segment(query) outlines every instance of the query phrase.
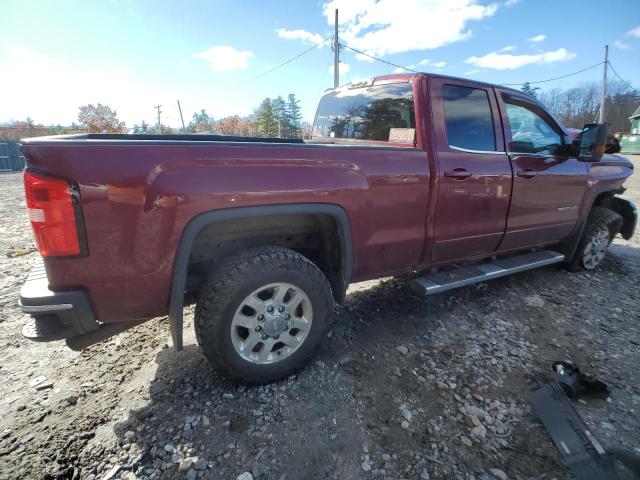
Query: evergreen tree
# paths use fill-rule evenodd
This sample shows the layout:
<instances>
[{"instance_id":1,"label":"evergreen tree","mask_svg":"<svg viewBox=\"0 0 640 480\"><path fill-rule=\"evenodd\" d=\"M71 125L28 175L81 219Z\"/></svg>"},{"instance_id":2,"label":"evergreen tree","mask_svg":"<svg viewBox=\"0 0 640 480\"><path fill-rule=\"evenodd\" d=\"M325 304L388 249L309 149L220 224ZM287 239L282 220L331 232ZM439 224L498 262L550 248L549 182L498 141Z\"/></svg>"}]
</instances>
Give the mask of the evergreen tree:
<instances>
[{"instance_id":1,"label":"evergreen tree","mask_svg":"<svg viewBox=\"0 0 640 480\"><path fill-rule=\"evenodd\" d=\"M273 101L269 98L265 98L261 103L256 112L256 117L258 125L258 134L261 136L276 137L278 132L278 124L273 107Z\"/></svg>"},{"instance_id":2,"label":"evergreen tree","mask_svg":"<svg viewBox=\"0 0 640 480\"><path fill-rule=\"evenodd\" d=\"M208 114L205 109L201 109L200 113L193 113L192 119L187 128L190 133L206 132L211 130L213 119L213 117Z\"/></svg>"},{"instance_id":3,"label":"evergreen tree","mask_svg":"<svg viewBox=\"0 0 640 480\"><path fill-rule=\"evenodd\" d=\"M136 124L134 125L132 134L147 134L152 133L148 123L147 124L143 119L140 125Z\"/></svg>"},{"instance_id":4,"label":"evergreen tree","mask_svg":"<svg viewBox=\"0 0 640 480\"><path fill-rule=\"evenodd\" d=\"M290 127L290 134L293 136L301 136L302 132L302 117L300 105L300 101L296 99L295 94L292 93L288 95L288 99L286 107L289 129Z\"/></svg>"},{"instance_id":5,"label":"evergreen tree","mask_svg":"<svg viewBox=\"0 0 640 480\"><path fill-rule=\"evenodd\" d=\"M531 87L530 83L529 82L525 82L522 86L521 91L530 96L537 99L538 91L541 89L538 87Z\"/></svg>"},{"instance_id":6,"label":"evergreen tree","mask_svg":"<svg viewBox=\"0 0 640 480\"><path fill-rule=\"evenodd\" d=\"M286 110L286 105L284 99L280 96L272 101L272 105L273 113L276 124L276 136L284 137L288 136L289 126L288 118Z\"/></svg>"}]
</instances>

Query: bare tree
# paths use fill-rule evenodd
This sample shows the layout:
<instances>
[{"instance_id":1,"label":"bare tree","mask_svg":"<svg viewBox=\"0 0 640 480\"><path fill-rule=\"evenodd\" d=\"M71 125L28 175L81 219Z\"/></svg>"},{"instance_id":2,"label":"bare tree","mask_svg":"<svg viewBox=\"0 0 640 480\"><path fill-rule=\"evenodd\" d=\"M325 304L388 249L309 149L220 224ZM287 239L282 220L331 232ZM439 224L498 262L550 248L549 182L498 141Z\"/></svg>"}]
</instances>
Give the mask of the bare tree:
<instances>
[{"instance_id":1,"label":"bare tree","mask_svg":"<svg viewBox=\"0 0 640 480\"><path fill-rule=\"evenodd\" d=\"M598 115L600 99L599 86L594 82L589 82L566 90L554 89L539 93L538 98L566 127L581 128L584 124L595 122ZM605 109L607 122L611 132L627 131L630 125L628 118L637 107L640 102L640 92L633 90L623 83L618 81L612 81L607 84Z\"/></svg>"}]
</instances>

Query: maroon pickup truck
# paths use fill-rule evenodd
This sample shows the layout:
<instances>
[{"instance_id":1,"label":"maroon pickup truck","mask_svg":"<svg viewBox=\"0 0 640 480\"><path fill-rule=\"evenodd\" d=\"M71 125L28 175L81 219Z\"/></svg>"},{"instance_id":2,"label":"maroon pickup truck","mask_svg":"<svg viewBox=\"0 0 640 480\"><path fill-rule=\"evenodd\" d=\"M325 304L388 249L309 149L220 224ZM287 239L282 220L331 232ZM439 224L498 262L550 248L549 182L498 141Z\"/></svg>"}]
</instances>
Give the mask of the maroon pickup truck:
<instances>
[{"instance_id":1,"label":"maroon pickup truck","mask_svg":"<svg viewBox=\"0 0 640 480\"><path fill-rule=\"evenodd\" d=\"M319 103L311 140L211 136L73 135L23 140L22 149L27 160L25 186L29 215L42 262L35 267L19 296L22 310L32 316L22 333L35 341L65 339L71 348L80 349L150 318L168 314L175 348L182 348L183 306L195 302L195 336L208 360L221 375L239 382L263 383L282 378L307 363L329 327L334 302L343 302L349 283L383 276L409 274L416 289L426 295L550 264L565 263L572 269L594 269L617 233L628 239L635 230L636 208L631 202L618 196L634 167L625 157L602 154L606 133L600 125L586 127L580 145L573 144L565 129L538 102L520 92L494 85L430 74L385 76L327 91Z\"/></svg>"}]
</instances>

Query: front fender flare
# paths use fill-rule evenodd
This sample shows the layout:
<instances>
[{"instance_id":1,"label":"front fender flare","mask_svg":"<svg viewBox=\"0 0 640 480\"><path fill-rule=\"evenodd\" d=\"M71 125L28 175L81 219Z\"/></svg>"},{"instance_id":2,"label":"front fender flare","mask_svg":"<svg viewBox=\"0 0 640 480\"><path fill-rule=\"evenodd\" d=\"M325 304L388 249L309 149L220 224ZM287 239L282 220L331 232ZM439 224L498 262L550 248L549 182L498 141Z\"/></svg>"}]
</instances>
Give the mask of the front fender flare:
<instances>
[{"instance_id":1,"label":"front fender flare","mask_svg":"<svg viewBox=\"0 0 640 480\"><path fill-rule=\"evenodd\" d=\"M624 197L615 196L611 198L613 209L623 217L623 224L621 228L620 233L624 239L629 240L634 234L637 223L637 208L634 202L629 199Z\"/></svg>"}]
</instances>

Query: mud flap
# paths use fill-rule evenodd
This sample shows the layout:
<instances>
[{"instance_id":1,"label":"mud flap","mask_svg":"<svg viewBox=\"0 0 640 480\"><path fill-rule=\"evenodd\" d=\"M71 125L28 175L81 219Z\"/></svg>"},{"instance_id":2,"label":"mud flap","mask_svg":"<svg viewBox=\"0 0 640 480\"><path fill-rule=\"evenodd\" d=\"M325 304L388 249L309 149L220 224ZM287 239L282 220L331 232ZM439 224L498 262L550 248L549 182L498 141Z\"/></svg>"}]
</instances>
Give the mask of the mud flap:
<instances>
[{"instance_id":1,"label":"mud flap","mask_svg":"<svg viewBox=\"0 0 640 480\"><path fill-rule=\"evenodd\" d=\"M173 345L176 351L183 351L183 321L182 308L181 310L170 313L169 318L170 329L172 340Z\"/></svg>"}]
</instances>

